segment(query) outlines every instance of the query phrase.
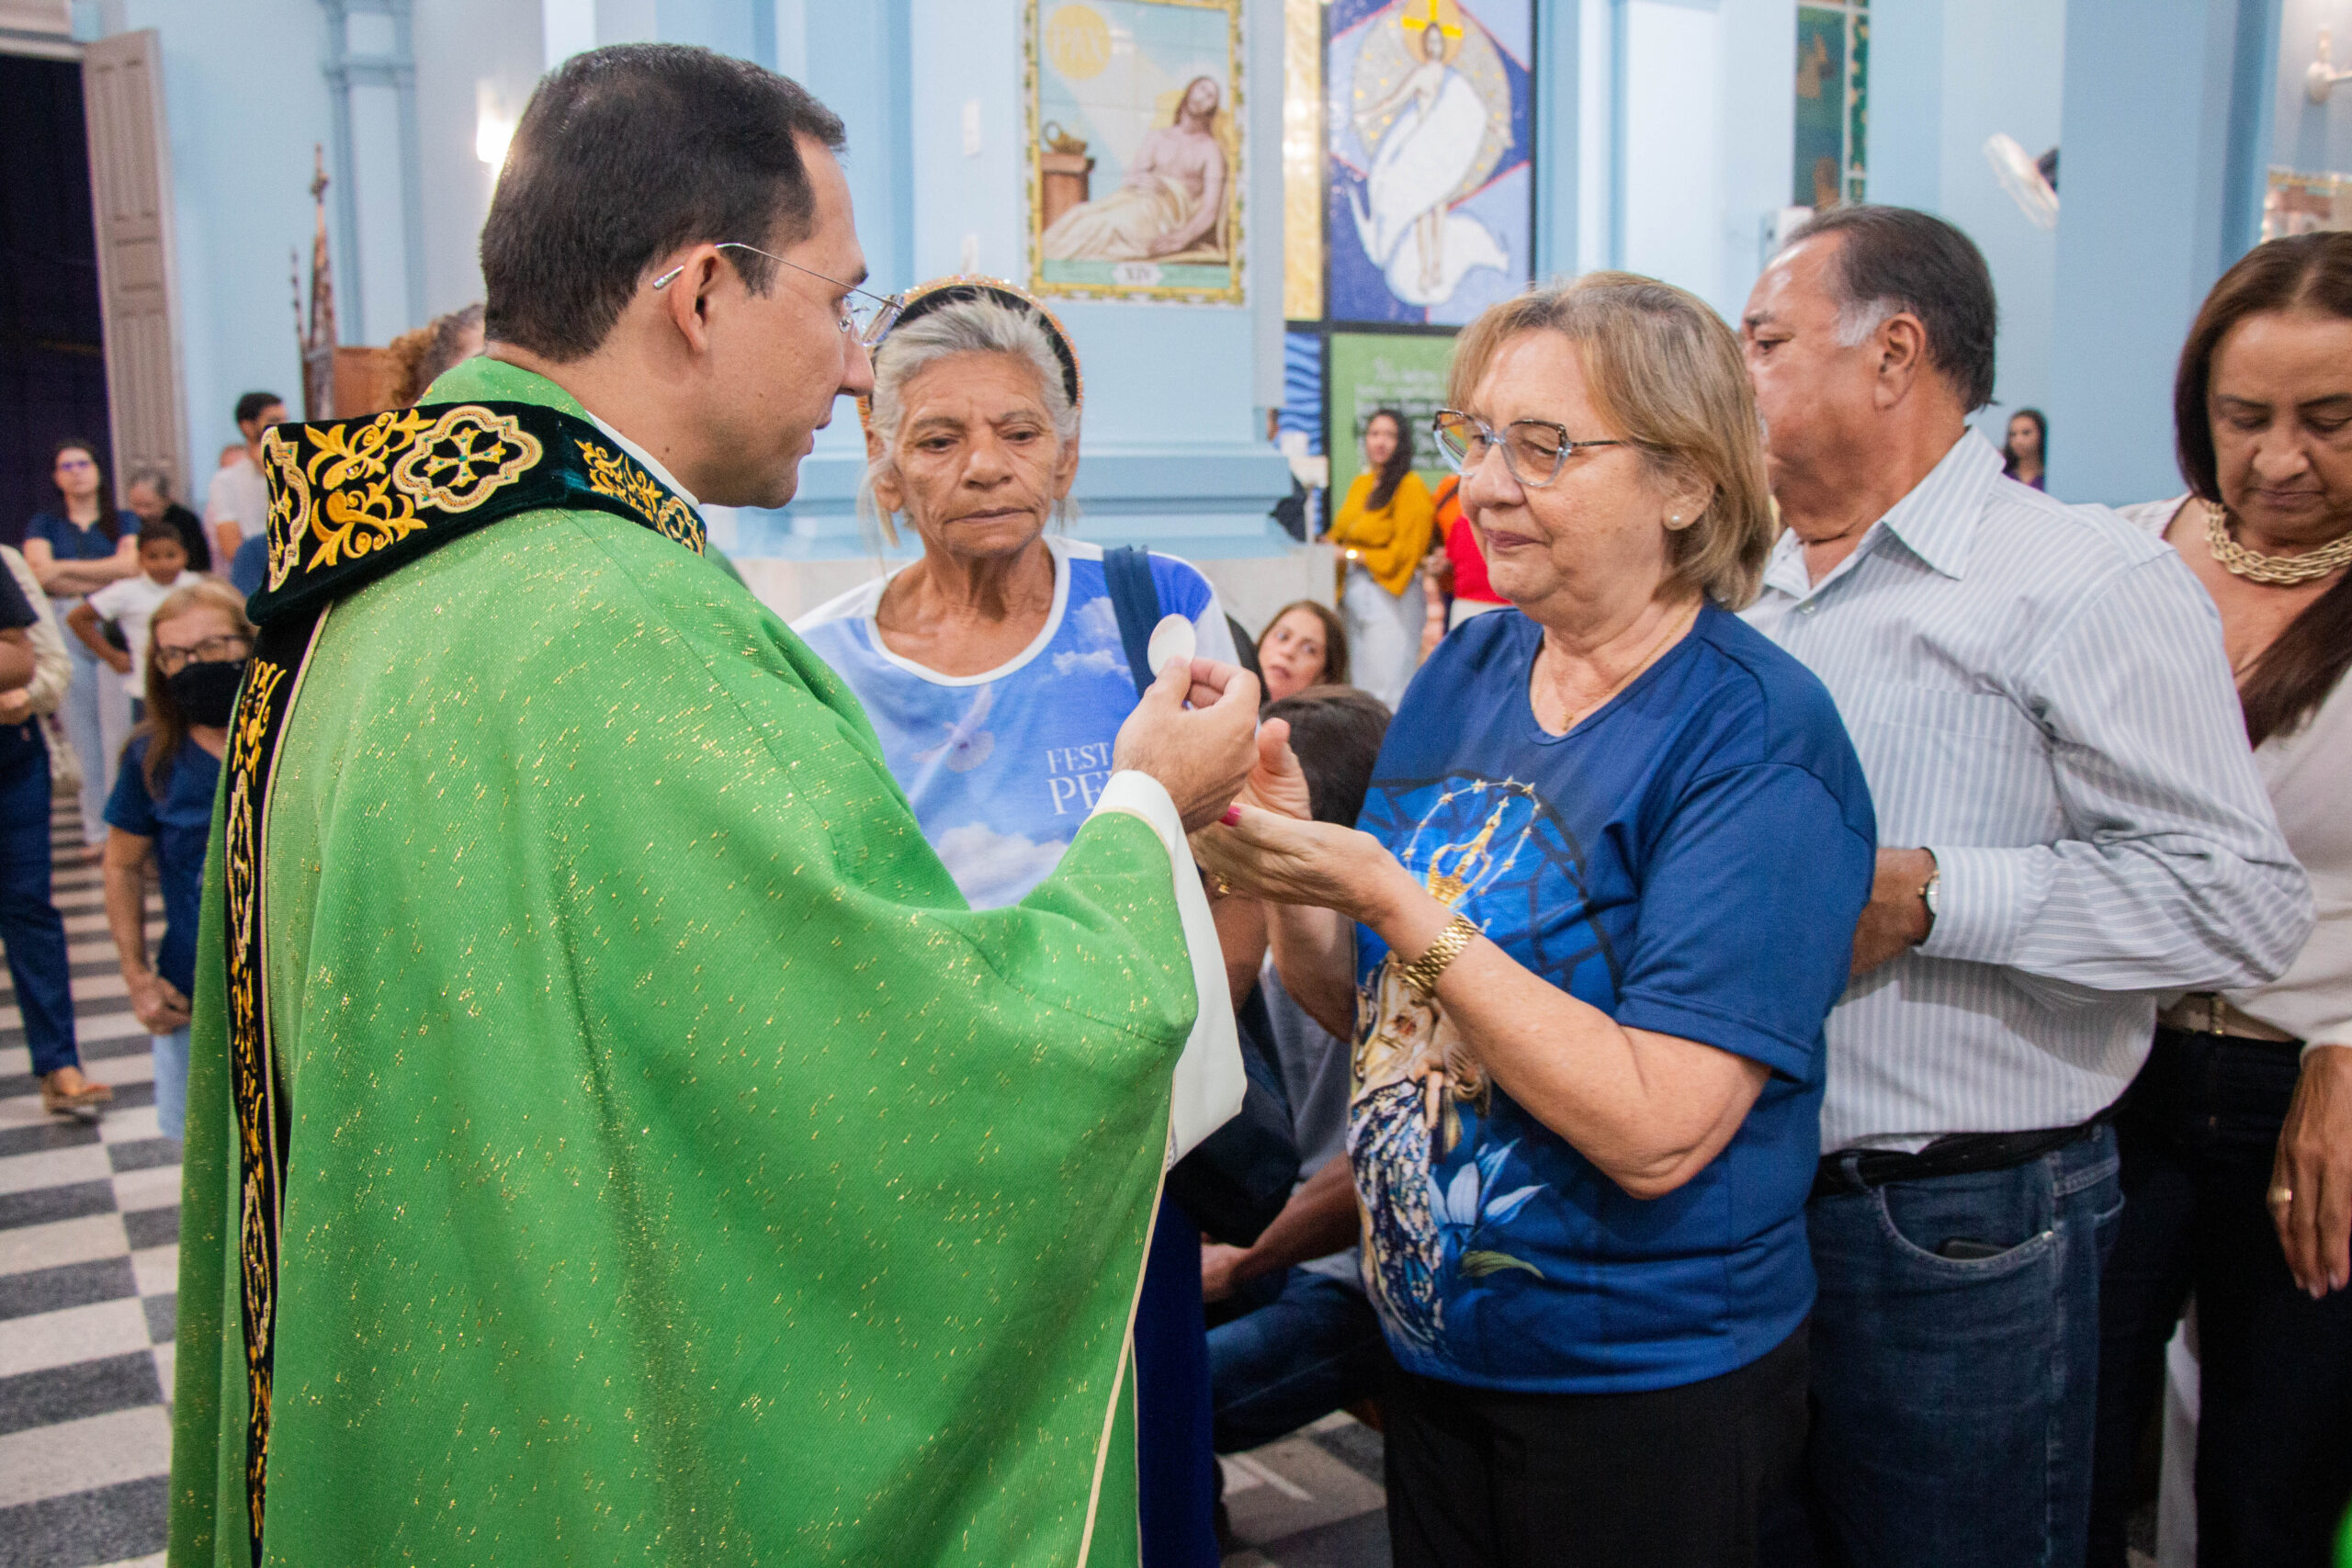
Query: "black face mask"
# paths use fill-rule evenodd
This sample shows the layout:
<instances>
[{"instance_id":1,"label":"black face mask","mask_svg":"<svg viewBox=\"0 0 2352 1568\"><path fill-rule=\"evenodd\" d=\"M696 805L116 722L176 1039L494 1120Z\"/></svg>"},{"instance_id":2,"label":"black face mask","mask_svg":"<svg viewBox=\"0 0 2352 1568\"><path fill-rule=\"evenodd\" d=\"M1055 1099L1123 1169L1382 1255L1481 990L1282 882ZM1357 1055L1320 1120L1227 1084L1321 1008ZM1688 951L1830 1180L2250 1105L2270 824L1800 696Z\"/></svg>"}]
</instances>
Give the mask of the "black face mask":
<instances>
[{"instance_id":1,"label":"black face mask","mask_svg":"<svg viewBox=\"0 0 2352 1568\"><path fill-rule=\"evenodd\" d=\"M247 660L193 662L165 679L165 687L187 724L193 727L221 728L230 722L234 701Z\"/></svg>"}]
</instances>

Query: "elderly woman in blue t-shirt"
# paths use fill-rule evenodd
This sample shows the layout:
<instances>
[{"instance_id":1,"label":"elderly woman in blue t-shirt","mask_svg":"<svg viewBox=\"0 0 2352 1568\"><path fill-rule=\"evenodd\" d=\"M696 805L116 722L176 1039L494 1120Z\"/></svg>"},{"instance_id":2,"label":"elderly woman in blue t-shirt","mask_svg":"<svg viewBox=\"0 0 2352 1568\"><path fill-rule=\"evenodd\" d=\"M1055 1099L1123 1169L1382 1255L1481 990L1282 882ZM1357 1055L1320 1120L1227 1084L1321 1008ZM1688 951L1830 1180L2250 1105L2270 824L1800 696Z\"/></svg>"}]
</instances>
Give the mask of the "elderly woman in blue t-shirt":
<instances>
[{"instance_id":1,"label":"elderly woman in blue t-shirt","mask_svg":"<svg viewBox=\"0 0 2352 1568\"><path fill-rule=\"evenodd\" d=\"M804 615L794 627L858 695L927 839L976 909L1017 903L1052 870L1112 777L1114 741L1139 695L1101 547L1069 539L1051 525L1063 514L1077 469L1082 385L1074 347L1050 313L1021 291L992 280L948 279L910 292L901 317L876 348L863 509L893 530L903 520L922 542L920 558ZM1155 1227L1136 1324L1139 1480L1145 1568L1215 1568L1214 1473L1198 1232L1165 1204ZM1142 562L1155 600L1137 629L1181 615L1198 657L1231 667L1235 645L1211 585L1187 562L1154 554ZM1194 958L1223 983L1222 960L1210 953Z\"/></svg>"},{"instance_id":2,"label":"elderly woman in blue t-shirt","mask_svg":"<svg viewBox=\"0 0 2352 1568\"><path fill-rule=\"evenodd\" d=\"M1816 1160L1825 1017L1847 983L1851 936L1871 883L1875 827L1862 773L1830 699L1812 674L1731 614L1756 593L1771 534L1758 418L1735 338L1705 304L1677 288L1604 273L1494 306L1462 336L1437 436L1464 475L1460 497L1500 592L1521 611L1476 618L1451 634L1413 682L1388 732L1357 830L1311 823L1295 763L1262 765L1243 805L1195 840L1204 864L1227 886L1274 901L1272 947L1284 987L1329 1030L1356 1040L1348 1145L1363 1214L1364 1275L1401 1372L1385 1401L1391 1532L1398 1564L1630 1562L1716 1566L1754 1561L1761 1509L1798 1468L1806 1424L1805 1324L1815 1292L1803 1217Z\"/></svg>"}]
</instances>

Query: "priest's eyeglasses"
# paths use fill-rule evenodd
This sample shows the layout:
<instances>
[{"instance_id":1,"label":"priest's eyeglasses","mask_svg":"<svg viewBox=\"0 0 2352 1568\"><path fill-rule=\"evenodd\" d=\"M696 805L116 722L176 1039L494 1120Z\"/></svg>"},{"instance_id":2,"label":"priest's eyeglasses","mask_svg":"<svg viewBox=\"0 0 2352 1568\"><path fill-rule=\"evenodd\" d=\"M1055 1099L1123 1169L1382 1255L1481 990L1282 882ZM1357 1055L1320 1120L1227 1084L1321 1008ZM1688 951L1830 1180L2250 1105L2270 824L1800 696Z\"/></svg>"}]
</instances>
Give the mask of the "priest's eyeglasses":
<instances>
[{"instance_id":1,"label":"priest's eyeglasses","mask_svg":"<svg viewBox=\"0 0 2352 1568\"><path fill-rule=\"evenodd\" d=\"M1431 428L1439 446L1457 471L1466 476L1484 462L1489 450L1499 446L1509 473L1525 489L1544 488L1554 482L1569 456L1580 449L1626 445L1621 440L1574 440L1563 425L1537 420L1514 421L1499 433L1471 414L1457 410L1441 409L1432 418Z\"/></svg>"},{"instance_id":2,"label":"priest's eyeglasses","mask_svg":"<svg viewBox=\"0 0 2352 1568\"><path fill-rule=\"evenodd\" d=\"M742 249L846 290L848 294L869 302L863 306L853 306L847 298L842 302L837 325L844 334L854 334L864 347L872 348L896 321L905 305L904 295L878 296L746 243L729 242L718 243L714 249ZM650 287L657 291L664 288L684 271L684 263L654 279Z\"/></svg>"},{"instance_id":3,"label":"priest's eyeglasses","mask_svg":"<svg viewBox=\"0 0 2352 1568\"><path fill-rule=\"evenodd\" d=\"M175 674L192 663L232 662L248 658L253 646L249 638L232 634L209 637L189 648L173 648L158 643L153 650L157 671L167 677Z\"/></svg>"}]
</instances>

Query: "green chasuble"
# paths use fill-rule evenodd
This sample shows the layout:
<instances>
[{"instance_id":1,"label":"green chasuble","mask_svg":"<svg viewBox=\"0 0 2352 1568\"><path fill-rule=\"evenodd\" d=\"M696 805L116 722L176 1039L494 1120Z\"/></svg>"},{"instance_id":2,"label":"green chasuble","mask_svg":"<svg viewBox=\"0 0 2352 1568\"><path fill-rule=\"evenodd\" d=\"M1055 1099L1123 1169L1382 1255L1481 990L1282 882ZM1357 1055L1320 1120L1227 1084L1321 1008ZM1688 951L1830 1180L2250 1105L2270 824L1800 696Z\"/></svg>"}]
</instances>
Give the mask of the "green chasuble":
<instances>
[{"instance_id":1,"label":"green chasuble","mask_svg":"<svg viewBox=\"0 0 2352 1568\"><path fill-rule=\"evenodd\" d=\"M1137 1560L1129 1325L1169 1139L1170 1078L1199 1005L1166 839L1138 815L1100 813L1023 904L973 913L927 845L854 698L776 617L695 548L612 511L538 508L472 527L336 602L321 625L278 740L259 855L261 953L280 1187L272 1269L266 1212L246 1201L227 983L228 831L215 819L198 972L181 1246L170 1562L294 1564L455 1563L1123 1564ZM546 379L479 358L436 382L427 400L583 411ZM296 549L363 555L377 530L322 495ZM269 1310L254 1318L247 1288L259 1267Z\"/></svg>"}]
</instances>

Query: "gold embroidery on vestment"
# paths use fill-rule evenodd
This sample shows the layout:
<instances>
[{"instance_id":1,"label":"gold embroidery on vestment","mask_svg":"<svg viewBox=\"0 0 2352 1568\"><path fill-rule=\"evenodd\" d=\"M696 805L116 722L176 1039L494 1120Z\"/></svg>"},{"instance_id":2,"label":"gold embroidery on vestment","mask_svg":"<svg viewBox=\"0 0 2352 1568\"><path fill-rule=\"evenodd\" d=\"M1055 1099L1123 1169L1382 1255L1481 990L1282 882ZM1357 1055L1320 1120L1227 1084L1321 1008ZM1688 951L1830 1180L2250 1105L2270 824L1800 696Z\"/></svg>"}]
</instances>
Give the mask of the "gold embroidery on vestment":
<instances>
[{"instance_id":1,"label":"gold embroidery on vestment","mask_svg":"<svg viewBox=\"0 0 2352 1568\"><path fill-rule=\"evenodd\" d=\"M633 462L586 439L577 439L575 443L583 457L592 489L597 493L622 501L663 536L701 554L705 549L703 535L693 510Z\"/></svg>"}]
</instances>

